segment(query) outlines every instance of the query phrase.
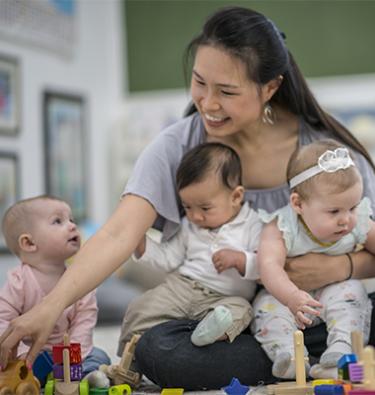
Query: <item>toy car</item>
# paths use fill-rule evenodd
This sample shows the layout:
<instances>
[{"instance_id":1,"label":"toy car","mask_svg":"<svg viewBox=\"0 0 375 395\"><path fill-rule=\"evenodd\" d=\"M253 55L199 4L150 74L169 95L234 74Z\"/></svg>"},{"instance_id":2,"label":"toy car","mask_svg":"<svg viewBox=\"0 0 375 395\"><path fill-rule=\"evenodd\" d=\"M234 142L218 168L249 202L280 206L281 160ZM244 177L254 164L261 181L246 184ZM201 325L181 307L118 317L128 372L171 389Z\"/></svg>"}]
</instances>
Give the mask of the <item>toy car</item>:
<instances>
[{"instance_id":1,"label":"toy car","mask_svg":"<svg viewBox=\"0 0 375 395\"><path fill-rule=\"evenodd\" d=\"M17 360L9 362L5 371L0 372L0 395L39 395L40 391L40 386L39 382L33 375L32 371L27 368L25 361L21 360Z\"/></svg>"}]
</instances>

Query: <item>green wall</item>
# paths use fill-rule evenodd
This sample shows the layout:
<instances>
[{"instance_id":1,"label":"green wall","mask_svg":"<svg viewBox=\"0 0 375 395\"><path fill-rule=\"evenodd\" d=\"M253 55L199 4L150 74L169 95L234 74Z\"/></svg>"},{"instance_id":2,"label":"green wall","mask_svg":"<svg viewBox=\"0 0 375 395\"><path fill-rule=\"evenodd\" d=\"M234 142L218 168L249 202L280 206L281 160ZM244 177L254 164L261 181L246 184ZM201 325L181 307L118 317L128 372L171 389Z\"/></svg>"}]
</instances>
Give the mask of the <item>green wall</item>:
<instances>
[{"instance_id":1,"label":"green wall","mask_svg":"<svg viewBox=\"0 0 375 395\"><path fill-rule=\"evenodd\" d=\"M287 45L307 77L364 73L375 73L375 1L369 0L338 1L298 0L291 1L276 0L250 1L186 0L123 0L124 22L126 31L129 86L131 92L178 88L185 87L182 65L183 52L187 44L194 35L198 33L207 15L222 6L231 5L248 6L269 16L287 36Z\"/></svg>"}]
</instances>

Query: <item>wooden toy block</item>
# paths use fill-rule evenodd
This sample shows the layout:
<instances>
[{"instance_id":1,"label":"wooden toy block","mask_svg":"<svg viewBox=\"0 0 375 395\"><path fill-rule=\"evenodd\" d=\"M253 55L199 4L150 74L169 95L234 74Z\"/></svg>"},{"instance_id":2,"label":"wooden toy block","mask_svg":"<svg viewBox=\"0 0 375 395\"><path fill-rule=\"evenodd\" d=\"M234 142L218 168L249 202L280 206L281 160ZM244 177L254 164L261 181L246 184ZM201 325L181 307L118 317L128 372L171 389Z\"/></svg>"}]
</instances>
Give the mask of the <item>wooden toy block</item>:
<instances>
[{"instance_id":1,"label":"wooden toy block","mask_svg":"<svg viewBox=\"0 0 375 395\"><path fill-rule=\"evenodd\" d=\"M363 385L364 389L369 390L374 390L375 393L375 370L374 351L373 347L369 346L368 346L366 347L365 347L362 353L363 369Z\"/></svg>"},{"instance_id":2,"label":"wooden toy block","mask_svg":"<svg viewBox=\"0 0 375 395\"><path fill-rule=\"evenodd\" d=\"M83 377L82 370L82 365L80 364L73 364L75 365L70 365L70 377L71 381L81 381ZM56 365L56 363L53 367L53 377L56 379L63 379L64 377L64 366L62 365Z\"/></svg>"},{"instance_id":3,"label":"wooden toy block","mask_svg":"<svg viewBox=\"0 0 375 395\"><path fill-rule=\"evenodd\" d=\"M48 375L52 372L53 368L53 363L52 359L47 351L42 351L44 352L40 353L34 362L32 368L34 376L38 379L41 385L42 387L46 381Z\"/></svg>"},{"instance_id":4,"label":"wooden toy block","mask_svg":"<svg viewBox=\"0 0 375 395\"><path fill-rule=\"evenodd\" d=\"M71 343L67 345L65 345L62 343L53 346L52 353L53 362L56 364L62 364L63 362L63 352L64 348L69 350L70 363L73 364L78 364L82 362L81 359L81 347L80 343Z\"/></svg>"},{"instance_id":5,"label":"wooden toy block","mask_svg":"<svg viewBox=\"0 0 375 395\"><path fill-rule=\"evenodd\" d=\"M324 385L319 385L314 388L314 394L317 395L344 395L344 389L342 385L332 385L326 384Z\"/></svg>"},{"instance_id":6,"label":"wooden toy block","mask_svg":"<svg viewBox=\"0 0 375 395\"><path fill-rule=\"evenodd\" d=\"M125 346L120 363L117 365L101 365L99 369L105 373L113 382L115 385L124 384L128 384L133 387L136 387L139 383L141 379L140 373L131 371L130 369L131 363L133 359L136 345L141 335L134 335L131 339Z\"/></svg>"},{"instance_id":7,"label":"wooden toy block","mask_svg":"<svg viewBox=\"0 0 375 395\"><path fill-rule=\"evenodd\" d=\"M296 376L296 382L288 382L270 385L267 386L268 395L313 395L314 391L311 384L306 383L305 361L304 352L304 345L303 332L298 330L294 334L294 348L295 354Z\"/></svg>"},{"instance_id":8,"label":"wooden toy block","mask_svg":"<svg viewBox=\"0 0 375 395\"><path fill-rule=\"evenodd\" d=\"M353 363L349 365L349 378L351 382L356 383L361 383L363 379L363 364L361 363Z\"/></svg>"},{"instance_id":9,"label":"wooden toy block","mask_svg":"<svg viewBox=\"0 0 375 395\"><path fill-rule=\"evenodd\" d=\"M32 371L27 368L25 361L21 360L17 360L15 361L10 361L7 366L5 370L0 372L0 395L39 395L40 391L40 385L37 379L33 376Z\"/></svg>"},{"instance_id":10,"label":"wooden toy block","mask_svg":"<svg viewBox=\"0 0 375 395\"><path fill-rule=\"evenodd\" d=\"M341 357L337 363L338 371L338 378L342 380L349 380L349 365L357 362L357 358L356 354L346 354Z\"/></svg>"},{"instance_id":11,"label":"wooden toy block","mask_svg":"<svg viewBox=\"0 0 375 395\"><path fill-rule=\"evenodd\" d=\"M184 389L180 388L167 388L162 390L161 395L182 395L184 393Z\"/></svg>"}]
</instances>

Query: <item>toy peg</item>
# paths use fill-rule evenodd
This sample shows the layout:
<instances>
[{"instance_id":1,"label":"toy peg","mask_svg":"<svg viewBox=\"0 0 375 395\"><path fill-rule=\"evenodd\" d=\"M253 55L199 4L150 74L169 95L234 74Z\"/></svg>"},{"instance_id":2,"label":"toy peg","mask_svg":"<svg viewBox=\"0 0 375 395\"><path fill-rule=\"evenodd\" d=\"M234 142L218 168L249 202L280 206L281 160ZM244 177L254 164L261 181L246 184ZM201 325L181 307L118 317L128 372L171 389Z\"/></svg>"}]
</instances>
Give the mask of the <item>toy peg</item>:
<instances>
[{"instance_id":1,"label":"toy peg","mask_svg":"<svg viewBox=\"0 0 375 395\"><path fill-rule=\"evenodd\" d=\"M305 358L304 355L304 340L302 331L299 330L294 332L294 347L295 355L296 377L296 382L297 386L305 386L306 384Z\"/></svg>"},{"instance_id":2,"label":"toy peg","mask_svg":"<svg viewBox=\"0 0 375 395\"><path fill-rule=\"evenodd\" d=\"M362 361L363 343L364 345L363 338L363 333L360 331L352 331L351 334L351 341L353 353L356 354L358 362Z\"/></svg>"},{"instance_id":3,"label":"toy peg","mask_svg":"<svg viewBox=\"0 0 375 395\"><path fill-rule=\"evenodd\" d=\"M69 351L68 349L64 349L63 352L63 363L64 377L64 381L65 383L69 383L71 382L70 373L70 356ZM65 338L64 341L65 343Z\"/></svg>"},{"instance_id":4,"label":"toy peg","mask_svg":"<svg viewBox=\"0 0 375 395\"><path fill-rule=\"evenodd\" d=\"M130 341L126 343L124 351L121 358L119 366L126 371L128 371L132 362L135 350L136 345L140 337L140 335L133 335Z\"/></svg>"},{"instance_id":5,"label":"toy peg","mask_svg":"<svg viewBox=\"0 0 375 395\"><path fill-rule=\"evenodd\" d=\"M369 390L375 389L375 385L374 356L374 351L373 347L369 346L368 346L366 347L365 347L362 354L363 358L363 370L364 376L363 380L364 388L367 389L371 389Z\"/></svg>"},{"instance_id":6,"label":"toy peg","mask_svg":"<svg viewBox=\"0 0 375 395\"><path fill-rule=\"evenodd\" d=\"M70 343L69 339L69 335L68 333L64 333L63 338L63 342L64 346L69 346Z\"/></svg>"}]
</instances>

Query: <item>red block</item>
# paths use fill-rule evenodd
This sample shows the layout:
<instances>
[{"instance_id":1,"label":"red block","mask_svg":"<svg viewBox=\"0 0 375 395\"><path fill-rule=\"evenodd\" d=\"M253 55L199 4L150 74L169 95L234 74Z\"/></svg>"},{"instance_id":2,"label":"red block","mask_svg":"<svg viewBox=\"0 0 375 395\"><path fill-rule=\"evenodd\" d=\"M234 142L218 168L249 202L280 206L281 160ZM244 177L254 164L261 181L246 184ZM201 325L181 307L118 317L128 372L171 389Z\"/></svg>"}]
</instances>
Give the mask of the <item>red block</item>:
<instances>
[{"instance_id":1,"label":"red block","mask_svg":"<svg viewBox=\"0 0 375 395\"><path fill-rule=\"evenodd\" d=\"M63 350L68 348L69 352L70 360L70 364L77 364L81 363L81 350L80 343L71 343L67 346L65 346L62 342L61 344L57 344L53 346L52 352L53 362L56 364L63 364Z\"/></svg>"}]
</instances>

